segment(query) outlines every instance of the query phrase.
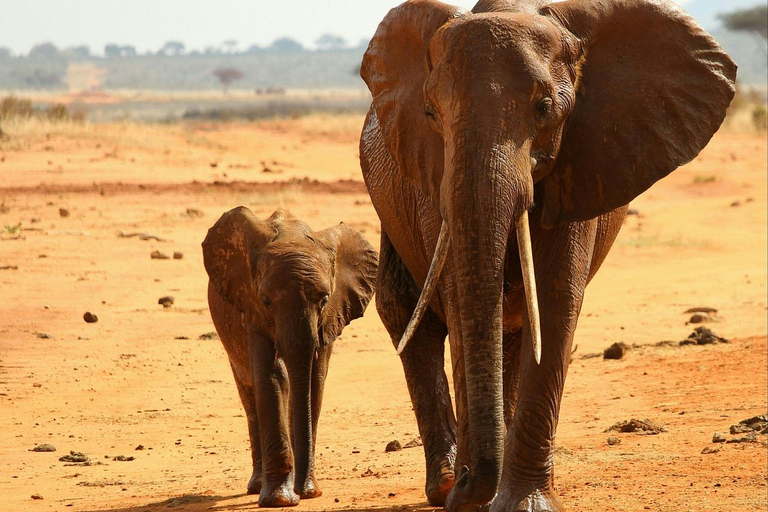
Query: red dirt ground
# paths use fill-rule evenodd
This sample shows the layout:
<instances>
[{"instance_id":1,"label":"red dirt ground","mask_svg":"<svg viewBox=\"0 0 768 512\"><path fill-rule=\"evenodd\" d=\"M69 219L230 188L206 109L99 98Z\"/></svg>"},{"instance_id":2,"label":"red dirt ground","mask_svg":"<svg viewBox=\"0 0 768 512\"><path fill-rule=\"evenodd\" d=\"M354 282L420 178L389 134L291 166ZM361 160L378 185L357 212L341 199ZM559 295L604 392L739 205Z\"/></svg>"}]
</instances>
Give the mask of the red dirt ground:
<instances>
[{"instance_id":1,"label":"red dirt ground","mask_svg":"<svg viewBox=\"0 0 768 512\"><path fill-rule=\"evenodd\" d=\"M256 510L256 497L244 496L250 462L245 421L224 351L218 341L197 339L213 329L206 305L206 279L199 244L220 213L242 203L265 217L280 205L320 229L344 220L378 245L378 221L360 181L355 131L310 129L291 122L279 124L144 128L118 125L27 136L0 143L0 229L0 268L0 287L0 492L3 511L65 510L130 512ZM558 492L570 511L746 511L766 509L766 435L758 435L756 443L718 445L721 451L702 455L714 434L745 418L766 413L766 137L720 133L698 159L658 184L631 205L640 214L629 217L614 249L587 292L561 416L556 457ZM426 511L421 448L385 453L387 441L409 442L417 432L400 365L373 306L336 343L319 431L317 466L323 497L300 502L299 511ZM693 329L683 311L696 305L719 308L720 322L708 324L730 344L655 348L656 341L684 339ZM622 444L608 446L606 429L619 420L645 417L663 424L668 431L659 435L617 434ZM618 341L639 345L621 362L583 357ZM71 450L87 453L97 465L75 468L57 460ZM148 232L168 240L163 242L116 237L116 232ZM150 260L152 250L184 252L183 260ZM41 442L55 445L55 454L28 451ZM156 303L165 294L177 300L169 310ZM99 323L86 324L81 317L88 310L98 315ZM136 457L130 462L113 461L117 454ZM60 217L59 208L69 209L70 217Z\"/></svg>"}]
</instances>

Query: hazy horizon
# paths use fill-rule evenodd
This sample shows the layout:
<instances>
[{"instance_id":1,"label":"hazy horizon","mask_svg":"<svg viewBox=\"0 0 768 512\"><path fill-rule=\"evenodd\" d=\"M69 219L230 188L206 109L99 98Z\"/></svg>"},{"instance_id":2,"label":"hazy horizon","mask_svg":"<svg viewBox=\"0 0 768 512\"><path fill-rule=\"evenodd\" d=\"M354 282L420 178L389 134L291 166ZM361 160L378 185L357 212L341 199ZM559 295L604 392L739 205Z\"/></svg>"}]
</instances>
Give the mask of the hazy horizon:
<instances>
[{"instance_id":1,"label":"hazy horizon","mask_svg":"<svg viewBox=\"0 0 768 512\"><path fill-rule=\"evenodd\" d=\"M251 0L223 0L203 3L185 0L133 0L129 2L113 0L14 0L5 5L0 20L0 47L8 47L16 55L27 54L34 45L50 42L60 48L87 45L94 54L102 54L105 44L133 45L139 53L156 52L166 41L173 40L183 42L188 50L202 50L207 46L220 47L225 39L238 41L238 50L243 50L254 44L266 46L279 37L291 37L311 49L319 36L328 33L343 36L351 46L372 35L380 21L390 8L399 4L402 0L370 0L366 2L343 0L283 0L277 4ZM470 9L477 0L456 0L449 3ZM684 6L694 0L678 0Z\"/></svg>"}]
</instances>

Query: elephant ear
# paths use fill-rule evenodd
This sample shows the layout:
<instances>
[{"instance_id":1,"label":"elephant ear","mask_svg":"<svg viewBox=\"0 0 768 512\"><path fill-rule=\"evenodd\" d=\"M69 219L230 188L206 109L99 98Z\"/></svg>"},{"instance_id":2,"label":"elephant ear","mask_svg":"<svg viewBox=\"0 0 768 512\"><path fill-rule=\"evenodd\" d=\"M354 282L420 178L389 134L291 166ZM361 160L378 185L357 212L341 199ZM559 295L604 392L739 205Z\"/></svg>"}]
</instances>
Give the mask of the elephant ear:
<instances>
[{"instance_id":1,"label":"elephant ear","mask_svg":"<svg viewBox=\"0 0 768 512\"><path fill-rule=\"evenodd\" d=\"M698 155L719 127L735 91L736 65L710 35L679 7L667 0L570 0L543 6L541 13L549 16L578 38L585 51L580 70L581 74L575 106L565 129L560 153L552 171L545 179L542 224L548 228L559 222L586 220L625 205L660 179Z\"/></svg>"},{"instance_id":2,"label":"elephant ear","mask_svg":"<svg viewBox=\"0 0 768 512\"><path fill-rule=\"evenodd\" d=\"M372 105L384 137L386 147L406 178L423 190L431 192L435 187L430 177L421 169L443 169L443 142L431 128L425 115L425 103L423 88L428 72L426 58L429 39L446 21L468 13L463 9L432 0L410 0L390 10L379 25L364 55L360 72L372 95Z\"/></svg>"},{"instance_id":3,"label":"elephant ear","mask_svg":"<svg viewBox=\"0 0 768 512\"><path fill-rule=\"evenodd\" d=\"M327 344L336 339L351 321L362 316L374 292L378 265L378 254L361 234L343 223L315 234L313 238L321 240L335 255L334 284L332 293L322 315L322 343Z\"/></svg>"},{"instance_id":4,"label":"elephant ear","mask_svg":"<svg viewBox=\"0 0 768 512\"><path fill-rule=\"evenodd\" d=\"M241 206L224 213L216 223L210 228L206 237L202 244L204 265L211 282L218 293L229 303L242 313L255 314L256 291L252 271L252 264L255 257L274 237L276 233L275 229L265 222L260 220L247 208Z\"/></svg>"}]
</instances>

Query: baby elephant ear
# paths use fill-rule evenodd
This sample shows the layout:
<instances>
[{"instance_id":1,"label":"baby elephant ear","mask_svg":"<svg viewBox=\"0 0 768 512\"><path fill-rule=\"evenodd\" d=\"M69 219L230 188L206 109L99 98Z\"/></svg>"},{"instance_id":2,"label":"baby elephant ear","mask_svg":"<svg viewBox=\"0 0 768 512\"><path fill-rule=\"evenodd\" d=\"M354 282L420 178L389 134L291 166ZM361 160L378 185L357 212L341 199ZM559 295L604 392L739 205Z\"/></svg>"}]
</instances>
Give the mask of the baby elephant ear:
<instances>
[{"instance_id":1,"label":"baby elephant ear","mask_svg":"<svg viewBox=\"0 0 768 512\"><path fill-rule=\"evenodd\" d=\"M574 109L566 126L560 153L552 172L544 179L545 197L542 223L547 227L559 222L586 220L625 205L660 179L698 155L719 127L735 91L736 65L712 37L681 9L668 0L569 0L544 6L541 11L578 38L585 51L580 70L581 75Z\"/></svg>"},{"instance_id":2,"label":"baby elephant ear","mask_svg":"<svg viewBox=\"0 0 768 512\"><path fill-rule=\"evenodd\" d=\"M260 220L247 208L241 206L224 213L216 223L210 228L206 237L202 244L204 263L205 268L214 287L220 295L242 313L254 313L256 296L255 284L252 275L252 261L259 251L275 237L275 230L265 222Z\"/></svg>"},{"instance_id":3,"label":"baby elephant ear","mask_svg":"<svg viewBox=\"0 0 768 512\"><path fill-rule=\"evenodd\" d=\"M343 223L316 234L330 247L335 250L335 278L333 291L323 312L322 325L322 343L327 344L336 339L351 321L362 316L374 292L378 265L378 254L360 233Z\"/></svg>"}]
</instances>

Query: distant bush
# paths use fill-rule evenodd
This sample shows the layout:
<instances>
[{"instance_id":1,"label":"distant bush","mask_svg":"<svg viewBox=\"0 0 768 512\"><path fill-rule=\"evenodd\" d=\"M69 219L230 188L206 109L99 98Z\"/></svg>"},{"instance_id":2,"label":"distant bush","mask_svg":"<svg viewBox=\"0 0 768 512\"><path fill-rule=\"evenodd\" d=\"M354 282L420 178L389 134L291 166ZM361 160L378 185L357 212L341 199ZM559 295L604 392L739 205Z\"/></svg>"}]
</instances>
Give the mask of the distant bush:
<instances>
[{"instance_id":1,"label":"distant bush","mask_svg":"<svg viewBox=\"0 0 768 512\"><path fill-rule=\"evenodd\" d=\"M753 107L752 114L752 121L753 125L757 131L766 131L768 128L768 110L765 104L760 104Z\"/></svg>"},{"instance_id":2,"label":"distant bush","mask_svg":"<svg viewBox=\"0 0 768 512\"><path fill-rule=\"evenodd\" d=\"M0 121L34 119L45 119L53 123L74 121L75 122L85 122L85 112L81 109L71 113L66 105L60 104L55 104L47 108L43 107L38 108L34 107L31 100L24 98L20 98L13 95L9 95L0 99Z\"/></svg>"},{"instance_id":3,"label":"distant bush","mask_svg":"<svg viewBox=\"0 0 768 512\"><path fill-rule=\"evenodd\" d=\"M224 108L220 107L202 110L198 109L189 109L183 114L182 119L187 120L228 121L240 120L253 121L267 119L286 118L295 119L318 113L335 114L345 114L352 113L364 115L370 105L370 99L364 98L358 99L331 100L321 99L302 100L298 99L288 99L280 101L272 101L261 104L237 108Z\"/></svg>"},{"instance_id":4,"label":"distant bush","mask_svg":"<svg viewBox=\"0 0 768 512\"><path fill-rule=\"evenodd\" d=\"M14 95L10 95L0 99L0 119L30 118L35 112L31 100L27 99L19 98Z\"/></svg>"}]
</instances>

